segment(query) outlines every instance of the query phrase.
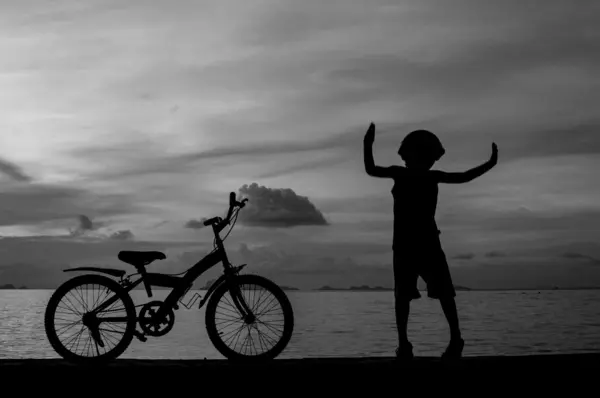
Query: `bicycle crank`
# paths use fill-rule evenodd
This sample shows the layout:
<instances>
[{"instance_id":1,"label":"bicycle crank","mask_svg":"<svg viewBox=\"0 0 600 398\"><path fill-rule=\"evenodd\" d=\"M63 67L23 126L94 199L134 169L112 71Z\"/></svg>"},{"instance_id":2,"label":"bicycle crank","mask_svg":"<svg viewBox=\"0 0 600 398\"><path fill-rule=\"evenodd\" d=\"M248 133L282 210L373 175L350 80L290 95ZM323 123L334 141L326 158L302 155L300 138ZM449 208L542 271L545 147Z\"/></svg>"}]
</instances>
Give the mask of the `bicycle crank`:
<instances>
[{"instance_id":1,"label":"bicycle crank","mask_svg":"<svg viewBox=\"0 0 600 398\"><path fill-rule=\"evenodd\" d=\"M173 310L169 308L162 319L157 319L156 314L164 303L160 301L152 301L144 305L140 311L138 321L141 328L145 335L157 337L165 335L171 330L174 324L174 320L175 316Z\"/></svg>"}]
</instances>

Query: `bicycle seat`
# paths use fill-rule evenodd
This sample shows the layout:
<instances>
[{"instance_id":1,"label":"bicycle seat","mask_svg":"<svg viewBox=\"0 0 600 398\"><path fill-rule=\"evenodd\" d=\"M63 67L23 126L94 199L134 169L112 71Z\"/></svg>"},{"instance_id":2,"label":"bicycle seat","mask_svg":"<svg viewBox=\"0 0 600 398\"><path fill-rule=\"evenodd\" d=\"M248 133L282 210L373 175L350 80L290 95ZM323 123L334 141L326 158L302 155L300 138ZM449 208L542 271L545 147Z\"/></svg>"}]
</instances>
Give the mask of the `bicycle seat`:
<instances>
[{"instance_id":1,"label":"bicycle seat","mask_svg":"<svg viewBox=\"0 0 600 398\"><path fill-rule=\"evenodd\" d=\"M164 253L157 251L120 251L118 255L119 259L124 262L132 265L138 267L146 265L158 259L159 260L166 259L166 255Z\"/></svg>"}]
</instances>

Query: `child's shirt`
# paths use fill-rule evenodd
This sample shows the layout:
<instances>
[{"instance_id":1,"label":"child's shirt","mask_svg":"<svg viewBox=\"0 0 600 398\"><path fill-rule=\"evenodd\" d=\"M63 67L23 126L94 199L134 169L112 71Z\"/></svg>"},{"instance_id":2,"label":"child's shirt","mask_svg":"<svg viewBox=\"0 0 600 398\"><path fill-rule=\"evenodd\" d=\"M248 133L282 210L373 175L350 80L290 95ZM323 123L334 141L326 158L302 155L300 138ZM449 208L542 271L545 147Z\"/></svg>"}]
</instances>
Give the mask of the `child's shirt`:
<instances>
[{"instance_id":1,"label":"child's shirt","mask_svg":"<svg viewBox=\"0 0 600 398\"><path fill-rule=\"evenodd\" d=\"M394 185L391 191L394 199L394 227L393 246L395 250L402 246L412 248L422 242L426 248L426 242L422 239L437 238L439 231L435 219L438 191L438 184L431 170L416 170L398 166L393 176Z\"/></svg>"}]
</instances>

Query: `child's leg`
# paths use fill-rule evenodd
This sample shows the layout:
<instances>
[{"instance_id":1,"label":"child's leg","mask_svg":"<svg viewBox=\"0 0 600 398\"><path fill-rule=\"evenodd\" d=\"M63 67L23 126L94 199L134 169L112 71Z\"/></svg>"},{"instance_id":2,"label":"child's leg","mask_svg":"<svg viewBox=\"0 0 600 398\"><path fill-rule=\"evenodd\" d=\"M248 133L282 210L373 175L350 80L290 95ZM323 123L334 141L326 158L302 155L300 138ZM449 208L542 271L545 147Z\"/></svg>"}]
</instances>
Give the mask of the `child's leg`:
<instances>
[{"instance_id":1,"label":"child's leg","mask_svg":"<svg viewBox=\"0 0 600 398\"><path fill-rule=\"evenodd\" d=\"M407 330L408 321L410 309L410 300L404 298L396 297L395 302L395 308L396 322L398 334L398 338L399 346L405 345L408 343Z\"/></svg>"},{"instance_id":2,"label":"child's leg","mask_svg":"<svg viewBox=\"0 0 600 398\"><path fill-rule=\"evenodd\" d=\"M422 276L426 281L428 289L428 296L439 300L450 329L451 341L459 341L462 339L459 325L459 321L455 299L456 294L446 257L439 239L433 242L427 259L427 263L422 270Z\"/></svg>"},{"instance_id":3,"label":"child's leg","mask_svg":"<svg viewBox=\"0 0 600 398\"><path fill-rule=\"evenodd\" d=\"M417 288L418 275L412 268L410 262L410 257L403 255L403 253L398 251L394 251L394 262L393 266L394 272L394 285L395 307L396 322L398 334L398 341L400 347L408 345L407 328L410 309L410 300L421 298Z\"/></svg>"},{"instance_id":4,"label":"child's leg","mask_svg":"<svg viewBox=\"0 0 600 398\"><path fill-rule=\"evenodd\" d=\"M457 311L457 309L454 297L444 297L440 299L441 306L449 325L451 337L451 340L461 340L461 333L459 325L459 321Z\"/></svg>"}]
</instances>

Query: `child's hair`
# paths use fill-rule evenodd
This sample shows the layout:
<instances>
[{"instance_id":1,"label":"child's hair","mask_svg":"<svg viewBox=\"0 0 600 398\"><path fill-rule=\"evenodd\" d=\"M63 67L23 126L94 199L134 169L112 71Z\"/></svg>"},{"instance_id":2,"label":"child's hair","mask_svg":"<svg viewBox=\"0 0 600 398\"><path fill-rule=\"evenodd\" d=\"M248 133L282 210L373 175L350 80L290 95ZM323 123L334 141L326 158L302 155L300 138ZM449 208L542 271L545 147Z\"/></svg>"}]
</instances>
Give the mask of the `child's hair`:
<instances>
[{"instance_id":1,"label":"child's hair","mask_svg":"<svg viewBox=\"0 0 600 398\"><path fill-rule=\"evenodd\" d=\"M437 161L444 155L445 150L437 136L428 130L416 130L411 132L404 138L398 151L398 153L404 161L415 155L420 158L427 158Z\"/></svg>"}]
</instances>

